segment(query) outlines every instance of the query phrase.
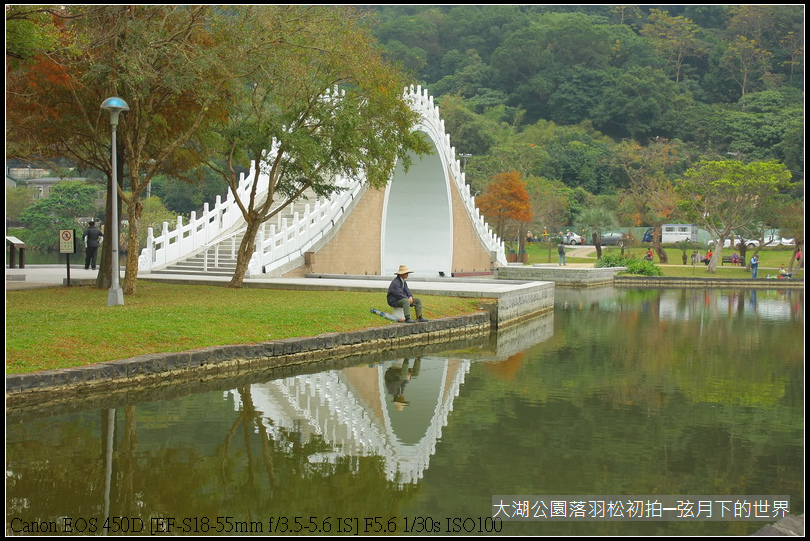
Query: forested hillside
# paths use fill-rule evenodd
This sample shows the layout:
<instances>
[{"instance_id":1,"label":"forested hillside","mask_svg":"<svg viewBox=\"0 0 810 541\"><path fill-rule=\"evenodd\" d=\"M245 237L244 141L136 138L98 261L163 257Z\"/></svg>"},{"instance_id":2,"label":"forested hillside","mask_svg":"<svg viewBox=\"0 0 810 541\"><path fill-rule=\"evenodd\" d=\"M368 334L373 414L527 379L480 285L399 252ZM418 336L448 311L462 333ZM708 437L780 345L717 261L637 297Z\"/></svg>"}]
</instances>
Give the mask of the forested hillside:
<instances>
[{"instance_id":1,"label":"forested hillside","mask_svg":"<svg viewBox=\"0 0 810 541\"><path fill-rule=\"evenodd\" d=\"M758 160L776 160L786 165L797 181L803 181L803 66L804 6L521 6L374 6L380 22L372 30L389 56L435 96L458 154L468 154L467 177L481 190L493 175L510 168L595 195L616 193L628 187L629 178L624 167L628 142L646 149L651 142L666 142L680 157L667 173L674 176L699 158Z\"/></svg>"}]
</instances>

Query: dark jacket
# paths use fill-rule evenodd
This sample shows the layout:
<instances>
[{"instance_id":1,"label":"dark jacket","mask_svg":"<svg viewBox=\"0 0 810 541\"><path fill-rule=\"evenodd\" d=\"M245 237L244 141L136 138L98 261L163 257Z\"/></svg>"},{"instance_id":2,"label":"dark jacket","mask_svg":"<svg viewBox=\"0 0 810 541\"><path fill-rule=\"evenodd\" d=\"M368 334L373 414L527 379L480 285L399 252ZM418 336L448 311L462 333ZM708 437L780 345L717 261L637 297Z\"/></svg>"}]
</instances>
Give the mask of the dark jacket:
<instances>
[{"instance_id":1,"label":"dark jacket","mask_svg":"<svg viewBox=\"0 0 810 541\"><path fill-rule=\"evenodd\" d=\"M396 307L398 301L412 297L412 295L405 280L398 275L391 283L388 289L387 298L388 305L392 307Z\"/></svg>"},{"instance_id":2,"label":"dark jacket","mask_svg":"<svg viewBox=\"0 0 810 541\"><path fill-rule=\"evenodd\" d=\"M83 237L88 247L99 247L99 238L103 237L102 233L96 226L92 226L85 230Z\"/></svg>"}]
</instances>

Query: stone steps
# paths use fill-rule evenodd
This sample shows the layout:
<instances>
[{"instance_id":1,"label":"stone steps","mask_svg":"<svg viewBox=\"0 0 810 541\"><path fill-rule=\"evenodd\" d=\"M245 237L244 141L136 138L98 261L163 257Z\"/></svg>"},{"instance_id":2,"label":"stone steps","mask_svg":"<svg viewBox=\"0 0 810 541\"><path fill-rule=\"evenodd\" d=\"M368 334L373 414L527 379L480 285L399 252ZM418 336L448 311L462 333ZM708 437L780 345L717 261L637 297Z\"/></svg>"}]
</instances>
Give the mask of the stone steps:
<instances>
[{"instance_id":1,"label":"stone steps","mask_svg":"<svg viewBox=\"0 0 810 541\"><path fill-rule=\"evenodd\" d=\"M178 274L204 276L232 276L236 268L236 258L231 256L234 251L234 245L237 249L242 241L243 234L240 233L232 237L228 237L219 242L219 251L218 264L214 265L213 249L209 248L208 264L206 268L204 254L199 252L159 270L152 271L153 274ZM288 224L292 222L295 213L303 214L306 204L312 205L317 198L313 191L307 190L297 201L286 208L269 222L278 226L285 217Z\"/></svg>"}]
</instances>

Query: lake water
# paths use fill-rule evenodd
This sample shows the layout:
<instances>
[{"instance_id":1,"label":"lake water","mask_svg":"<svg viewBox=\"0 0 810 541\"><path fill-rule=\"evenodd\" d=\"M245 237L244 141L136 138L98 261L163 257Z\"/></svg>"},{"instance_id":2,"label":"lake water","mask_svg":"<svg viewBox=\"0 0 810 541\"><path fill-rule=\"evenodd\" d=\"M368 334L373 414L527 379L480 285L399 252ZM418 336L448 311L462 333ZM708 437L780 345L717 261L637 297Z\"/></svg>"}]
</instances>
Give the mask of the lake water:
<instances>
[{"instance_id":1,"label":"lake water","mask_svg":"<svg viewBox=\"0 0 810 541\"><path fill-rule=\"evenodd\" d=\"M792 514L804 513L804 291L628 290L608 288L582 291L557 289L553 313L455 351L375 358L352 366L228 384L209 392L178 392L178 397L134 403L120 398L81 409L84 398L78 396L70 414L19 411L7 414L6 532L54 527L87 534L130 532L191 535L292 533L340 535L362 533L546 535L749 535L769 522L737 521L493 521L492 495L632 496L637 495L787 495Z\"/></svg>"}]
</instances>

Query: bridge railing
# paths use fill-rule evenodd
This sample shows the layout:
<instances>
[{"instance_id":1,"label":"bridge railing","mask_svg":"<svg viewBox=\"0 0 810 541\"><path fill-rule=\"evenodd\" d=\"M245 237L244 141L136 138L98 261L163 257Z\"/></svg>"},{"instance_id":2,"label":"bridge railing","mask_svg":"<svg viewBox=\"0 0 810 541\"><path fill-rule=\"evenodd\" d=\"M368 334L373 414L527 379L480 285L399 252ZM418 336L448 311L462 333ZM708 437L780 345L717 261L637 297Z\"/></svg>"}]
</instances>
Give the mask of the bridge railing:
<instances>
[{"instance_id":1,"label":"bridge railing","mask_svg":"<svg viewBox=\"0 0 810 541\"><path fill-rule=\"evenodd\" d=\"M270 272L300 257L331 230L341 215L346 212L362 189L363 179L339 178L336 184L342 188L330 198L317 201L312 209L308 204L303 215L296 213L291 221L283 220L278 226L263 224L255 241L255 251L248 268L248 274L255 275ZM192 211L188 224L178 215L176 226L170 231L168 222L164 222L161 234L156 237L152 228L148 228L146 245L139 258L139 271L149 271L164 266L200 251L209 252L226 232L243 223L243 216L230 190L223 201L219 195L212 210L206 202L200 218ZM451 176L457 187L466 210L481 241L499 263L506 265L505 244L496 236L477 208L459 161L433 99L421 86L411 87L405 90L406 98L423 117L422 125L430 131L442 156L442 161L451 167ZM237 191L241 200L247 200L255 178L259 197L265 197L269 186L269 174L261 172L256 176L256 165L252 164L250 174L241 176ZM229 231L233 236L240 231Z\"/></svg>"},{"instance_id":2,"label":"bridge railing","mask_svg":"<svg viewBox=\"0 0 810 541\"><path fill-rule=\"evenodd\" d=\"M330 198L319 198L312 206L306 203L303 214L295 212L291 220L282 217L280 224L263 224L257 235L255 249L248 271L251 274L269 273L304 255L308 251L334 228L340 217L347 212L363 188L363 179L352 179L340 177L335 184L341 189Z\"/></svg>"},{"instance_id":3,"label":"bridge railing","mask_svg":"<svg viewBox=\"0 0 810 541\"><path fill-rule=\"evenodd\" d=\"M160 236L155 236L153 228L148 228L146 245L139 257L139 271L147 271L164 266L196 252L215 240L230 229L238 225L244 219L233 195L229 190L223 202L222 196L217 196L213 210L207 202L203 208L202 214L198 217L196 212L191 212L188 223L184 223L183 216L178 216L174 229L169 229L169 222L164 222ZM255 178L259 197L265 197L269 186L269 176L263 173L255 176L255 165L248 175L242 174L237 189L240 198L248 199Z\"/></svg>"},{"instance_id":4,"label":"bridge railing","mask_svg":"<svg viewBox=\"0 0 810 541\"><path fill-rule=\"evenodd\" d=\"M451 168L451 176L460 194L466 210L480 239L490 253L494 254L497 261L502 265L506 265L505 244L493 231L486 222L483 216L475 205L475 199L466 180L465 174L461 169L460 161L456 157L456 149L451 144L449 135L446 130L444 121L440 115L438 106L434 105L433 97L419 86L410 86L406 93L406 99L410 100L411 104L423 117L422 125L431 132L439 150L444 153L443 162Z\"/></svg>"}]
</instances>

